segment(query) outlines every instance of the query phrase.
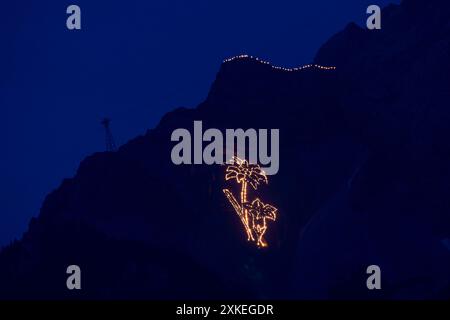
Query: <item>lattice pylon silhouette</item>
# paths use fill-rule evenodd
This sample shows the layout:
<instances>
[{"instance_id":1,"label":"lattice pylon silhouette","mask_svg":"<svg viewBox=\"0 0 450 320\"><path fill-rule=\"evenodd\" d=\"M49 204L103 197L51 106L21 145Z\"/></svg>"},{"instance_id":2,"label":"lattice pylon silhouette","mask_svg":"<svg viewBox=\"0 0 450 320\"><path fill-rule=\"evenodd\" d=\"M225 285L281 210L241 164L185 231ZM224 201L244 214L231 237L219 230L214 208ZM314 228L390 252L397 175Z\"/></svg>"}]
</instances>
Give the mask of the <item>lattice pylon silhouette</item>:
<instances>
[{"instance_id":1,"label":"lattice pylon silhouette","mask_svg":"<svg viewBox=\"0 0 450 320\"><path fill-rule=\"evenodd\" d=\"M116 145L113 136L111 132L110 125L111 120L108 118L104 118L101 122L105 130L105 143L106 151L111 152L116 151Z\"/></svg>"}]
</instances>

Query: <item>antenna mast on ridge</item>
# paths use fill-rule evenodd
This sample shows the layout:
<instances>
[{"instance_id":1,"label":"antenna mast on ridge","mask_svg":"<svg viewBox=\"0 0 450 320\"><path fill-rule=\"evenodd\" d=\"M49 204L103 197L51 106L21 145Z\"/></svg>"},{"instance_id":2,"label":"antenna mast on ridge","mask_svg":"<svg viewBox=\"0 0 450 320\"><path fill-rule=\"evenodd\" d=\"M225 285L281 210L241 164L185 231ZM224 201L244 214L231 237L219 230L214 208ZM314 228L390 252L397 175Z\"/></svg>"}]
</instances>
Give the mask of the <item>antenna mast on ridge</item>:
<instances>
[{"instance_id":1,"label":"antenna mast on ridge","mask_svg":"<svg viewBox=\"0 0 450 320\"><path fill-rule=\"evenodd\" d=\"M116 145L110 129L110 124L111 120L108 118L104 118L101 122L105 130L105 137L106 151L111 152L117 151L116 150Z\"/></svg>"}]
</instances>

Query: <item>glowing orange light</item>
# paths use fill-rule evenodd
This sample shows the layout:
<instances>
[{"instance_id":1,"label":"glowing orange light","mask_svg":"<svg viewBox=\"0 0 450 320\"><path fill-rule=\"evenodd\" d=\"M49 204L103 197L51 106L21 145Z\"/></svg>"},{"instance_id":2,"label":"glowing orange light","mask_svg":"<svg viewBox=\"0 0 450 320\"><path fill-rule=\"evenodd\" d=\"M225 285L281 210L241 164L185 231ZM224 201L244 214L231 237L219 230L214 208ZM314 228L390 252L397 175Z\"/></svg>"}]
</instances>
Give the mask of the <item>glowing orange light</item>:
<instances>
[{"instance_id":1,"label":"glowing orange light","mask_svg":"<svg viewBox=\"0 0 450 320\"><path fill-rule=\"evenodd\" d=\"M290 68L288 68L276 66L271 65L271 63L267 61L265 61L257 57L251 56L246 54L242 54L242 55L235 56L224 60L223 63L225 63L240 59L251 59L263 64L270 65L273 69L278 70L280 70L290 72L298 71L309 68L316 68L320 70L334 70L337 68L333 66L323 66L315 64L310 64L298 67Z\"/></svg>"},{"instance_id":2,"label":"glowing orange light","mask_svg":"<svg viewBox=\"0 0 450 320\"><path fill-rule=\"evenodd\" d=\"M266 247L267 243L264 239L264 235L267 230L267 220L275 221L277 217L277 209L271 205L265 204L258 198L250 202L247 199L247 188L249 184L255 191L261 182L269 183L267 177L264 171L256 164L250 164L247 160L243 160L237 157L233 157L233 163L227 166L225 180L236 179L237 183L241 184L240 203L236 200L231 191L227 189L223 189L225 195L236 212L240 219L246 231L248 241L255 241L258 247Z\"/></svg>"}]
</instances>

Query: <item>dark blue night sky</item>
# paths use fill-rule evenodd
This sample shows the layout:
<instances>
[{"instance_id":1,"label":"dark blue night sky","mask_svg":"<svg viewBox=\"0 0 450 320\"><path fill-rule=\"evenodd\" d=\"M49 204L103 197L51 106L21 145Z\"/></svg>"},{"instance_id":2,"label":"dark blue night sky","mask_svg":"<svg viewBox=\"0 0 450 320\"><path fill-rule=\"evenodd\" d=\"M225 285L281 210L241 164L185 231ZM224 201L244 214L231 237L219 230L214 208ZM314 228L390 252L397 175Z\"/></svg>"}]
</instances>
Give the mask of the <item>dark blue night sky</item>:
<instances>
[{"instance_id":1,"label":"dark blue night sky","mask_svg":"<svg viewBox=\"0 0 450 320\"><path fill-rule=\"evenodd\" d=\"M304 1L294 0L264 1L155 0L151 1L11 1L3 3L0 13L0 104L2 112L0 127L1 135L5 141L1 159L0 182L0 246L21 235L31 217L37 215L45 195L58 186L63 178L73 176L80 161L88 155L104 148L104 137L100 122L103 116L111 116L113 133L119 145L155 126L164 113L179 106L194 107L204 99L223 59L241 53L247 53L269 60L275 65L294 66L310 62L321 44L351 21L361 24L366 20L366 7L375 1L355 0L336 1L330 0ZM67 6L73 3L80 5L82 12L82 31L68 31L65 26ZM394 1L378 0L376 4L383 6Z\"/></svg>"}]
</instances>

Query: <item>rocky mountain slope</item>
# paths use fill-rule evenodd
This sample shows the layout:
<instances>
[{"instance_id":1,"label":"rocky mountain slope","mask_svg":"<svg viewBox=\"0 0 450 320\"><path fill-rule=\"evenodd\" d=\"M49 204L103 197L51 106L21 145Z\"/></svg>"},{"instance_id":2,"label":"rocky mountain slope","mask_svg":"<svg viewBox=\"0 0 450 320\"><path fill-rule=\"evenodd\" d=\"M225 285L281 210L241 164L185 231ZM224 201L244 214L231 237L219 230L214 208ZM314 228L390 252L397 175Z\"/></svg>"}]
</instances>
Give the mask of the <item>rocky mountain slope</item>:
<instances>
[{"instance_id":1,"label":"rocky mountain slope","mask_svg":"<svg viewBox=\"0 0 450 320\"><path fill-rule=\"evenodd\" d=\"M383 10L383 30L370 31L351 24L333 37L318 50L314 64L337 67L335 71L312 67L297 71L280 70L249 57L223 62L206 100L194 109L180 108L165 115L157 127L121 147L118 152L94 154L83 161L74 177L66 180L46 198L38 218L33 219L24 237L0 252L0 298L94 298L98 299L119 298L280 298L361 299L450 298L450 252L447 245L450 234L450 118L450 3L443 1L406 0L399 6L392 5ZM239 221L222 192L223 187L237 187L224 182L224 166L177 166L172 163L170 135L175 128L192 128L194 120L202 120L204 128L280 128L280 170L261 191L263 198L279 207L279 220L271 225L267 237L270 247L262 250L247 242ZM78 264L83 272L83 290L74 292L66 289L66 266ZM368 291L366 287L366 267L372 264L380 265L382 272L382 291Z\"/></svg>"}]
</instances>

